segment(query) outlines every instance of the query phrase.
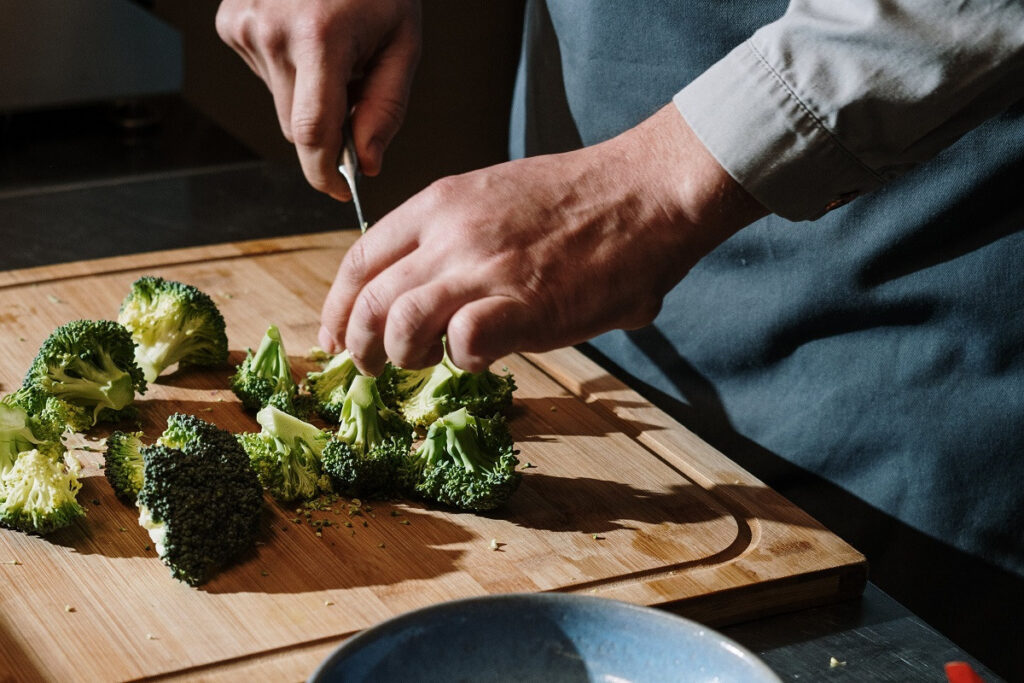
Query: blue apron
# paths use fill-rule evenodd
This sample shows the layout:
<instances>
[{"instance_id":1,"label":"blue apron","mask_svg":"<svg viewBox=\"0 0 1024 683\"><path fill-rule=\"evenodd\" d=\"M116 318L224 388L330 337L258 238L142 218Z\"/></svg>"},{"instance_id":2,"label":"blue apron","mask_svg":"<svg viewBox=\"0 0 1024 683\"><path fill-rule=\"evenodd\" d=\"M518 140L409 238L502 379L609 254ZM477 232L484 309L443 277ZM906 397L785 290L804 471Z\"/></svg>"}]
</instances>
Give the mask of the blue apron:
<instances>
[{"instance_id":1,"label":"blue apron","mask_svg":"<svg viewBox=\"0 0 1024 683\"><path fill-rule=\"evenodd\" d=\"M737 234L700 262L668 296L655 324L639 331L608 333L592 341L589 351L665 410L867 554L874 581L986 662L1017 659L1024 643L1024 328L1024 120L1024 102L968 134L927 164L814 222L793 223L771 215ZM685 85L757 29L784 14L786 2L542 0L529 3L511 130L512 156L562 151L605 140L651 115Z\"/></svg>"}]
</instances>

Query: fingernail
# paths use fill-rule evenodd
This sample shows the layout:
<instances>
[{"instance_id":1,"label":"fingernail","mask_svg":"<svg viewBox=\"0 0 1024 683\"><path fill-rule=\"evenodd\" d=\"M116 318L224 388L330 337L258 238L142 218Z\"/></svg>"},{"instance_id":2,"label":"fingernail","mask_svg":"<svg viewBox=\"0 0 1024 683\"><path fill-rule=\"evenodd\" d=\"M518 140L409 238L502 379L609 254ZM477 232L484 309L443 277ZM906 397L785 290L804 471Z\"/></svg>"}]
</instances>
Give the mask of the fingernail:
<instances>
[{"instance_id":1,"label":"fingernail","mask_svg":"<svg viewBox=\"0 0 1024 683\"><path fill-rule=\"evenodd\" d=\"M322 349L327 352L333 354L338 354L341 350L341 346L325 326L321 326L318 333L318 340Z\"/></svg>"}]
</instances>

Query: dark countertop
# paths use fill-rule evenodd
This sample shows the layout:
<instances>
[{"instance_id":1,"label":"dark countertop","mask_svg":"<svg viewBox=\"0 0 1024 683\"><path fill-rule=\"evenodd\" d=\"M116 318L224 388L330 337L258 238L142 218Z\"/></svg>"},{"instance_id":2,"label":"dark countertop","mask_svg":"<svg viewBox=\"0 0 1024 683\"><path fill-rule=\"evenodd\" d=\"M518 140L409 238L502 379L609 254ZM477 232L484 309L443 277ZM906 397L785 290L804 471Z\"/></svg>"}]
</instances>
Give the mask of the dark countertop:
<instances>
[{"instance_id":1,"label":"dark countertop","mask_svg":"<svg viewBox=\"0 0 1024 683\"><path fill-rule=\"evenodd\" d=\"M354 227L356 222L351 206L341 205L310 189L296 167L281 167L253 160L235 159L227 163L196 169L171 168L123 177L64 181L30 187L0 187L0 269L4 270L147 251ZM871 583L862 598L718 629L761 656L784 680L913 681L944 681L943 663L956 660L968 660L987 681L1001 680L971 657ZM830 657L846 664L830 667Z\"/></svg>"}]
</instances>

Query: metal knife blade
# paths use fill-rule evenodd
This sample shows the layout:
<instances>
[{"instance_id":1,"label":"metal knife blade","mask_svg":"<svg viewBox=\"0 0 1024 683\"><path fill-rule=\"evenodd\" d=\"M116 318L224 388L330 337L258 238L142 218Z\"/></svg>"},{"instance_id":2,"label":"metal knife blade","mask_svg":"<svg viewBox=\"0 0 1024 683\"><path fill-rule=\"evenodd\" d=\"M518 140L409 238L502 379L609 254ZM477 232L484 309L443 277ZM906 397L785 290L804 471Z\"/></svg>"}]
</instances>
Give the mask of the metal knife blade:
<instances>
[{"instance_id":1,"label":"metal knife blade","mask_svg":"<svg viewBox=\"0 0 1024 683\"><path fill-rule=\"evenodd\" d=\"M345 179L350 189L361 232L365 233L368 226L364 219L357 187L360 173L351 126L351 116L347 116L342 126L342 144L337 163L339 172Z\"/></svg>"}]
</instances>

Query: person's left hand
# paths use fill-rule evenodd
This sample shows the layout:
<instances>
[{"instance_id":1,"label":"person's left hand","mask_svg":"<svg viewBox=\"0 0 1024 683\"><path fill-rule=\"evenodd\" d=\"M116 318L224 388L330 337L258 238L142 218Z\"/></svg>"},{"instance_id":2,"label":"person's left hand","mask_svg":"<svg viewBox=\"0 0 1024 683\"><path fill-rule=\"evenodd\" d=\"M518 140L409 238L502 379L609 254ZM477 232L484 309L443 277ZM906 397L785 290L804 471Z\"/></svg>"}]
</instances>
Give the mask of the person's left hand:
<instances>
[{"instance_id":1,"label":"person's left hand","mask_svg":"<svg viewBox=\"0 0 1024 683\"><path fill-rule=\"evenodd\" d=\"M441 360L441 336L446 334L449 356L458 367L479 372L499 357L514 351L542 351L576 343L615 328L635 328L652 322L666 294L697 261L733 232L766 212L730 178L698 141L673 106L667 107L643 124L608 142L566 154L529 158L438 181L375 224L346 254L323 307L320 343L329 352L347 348L359 368L370 375L380 373L387 358L401 367L423 367Z\"/></svg>"}]
</instances>

